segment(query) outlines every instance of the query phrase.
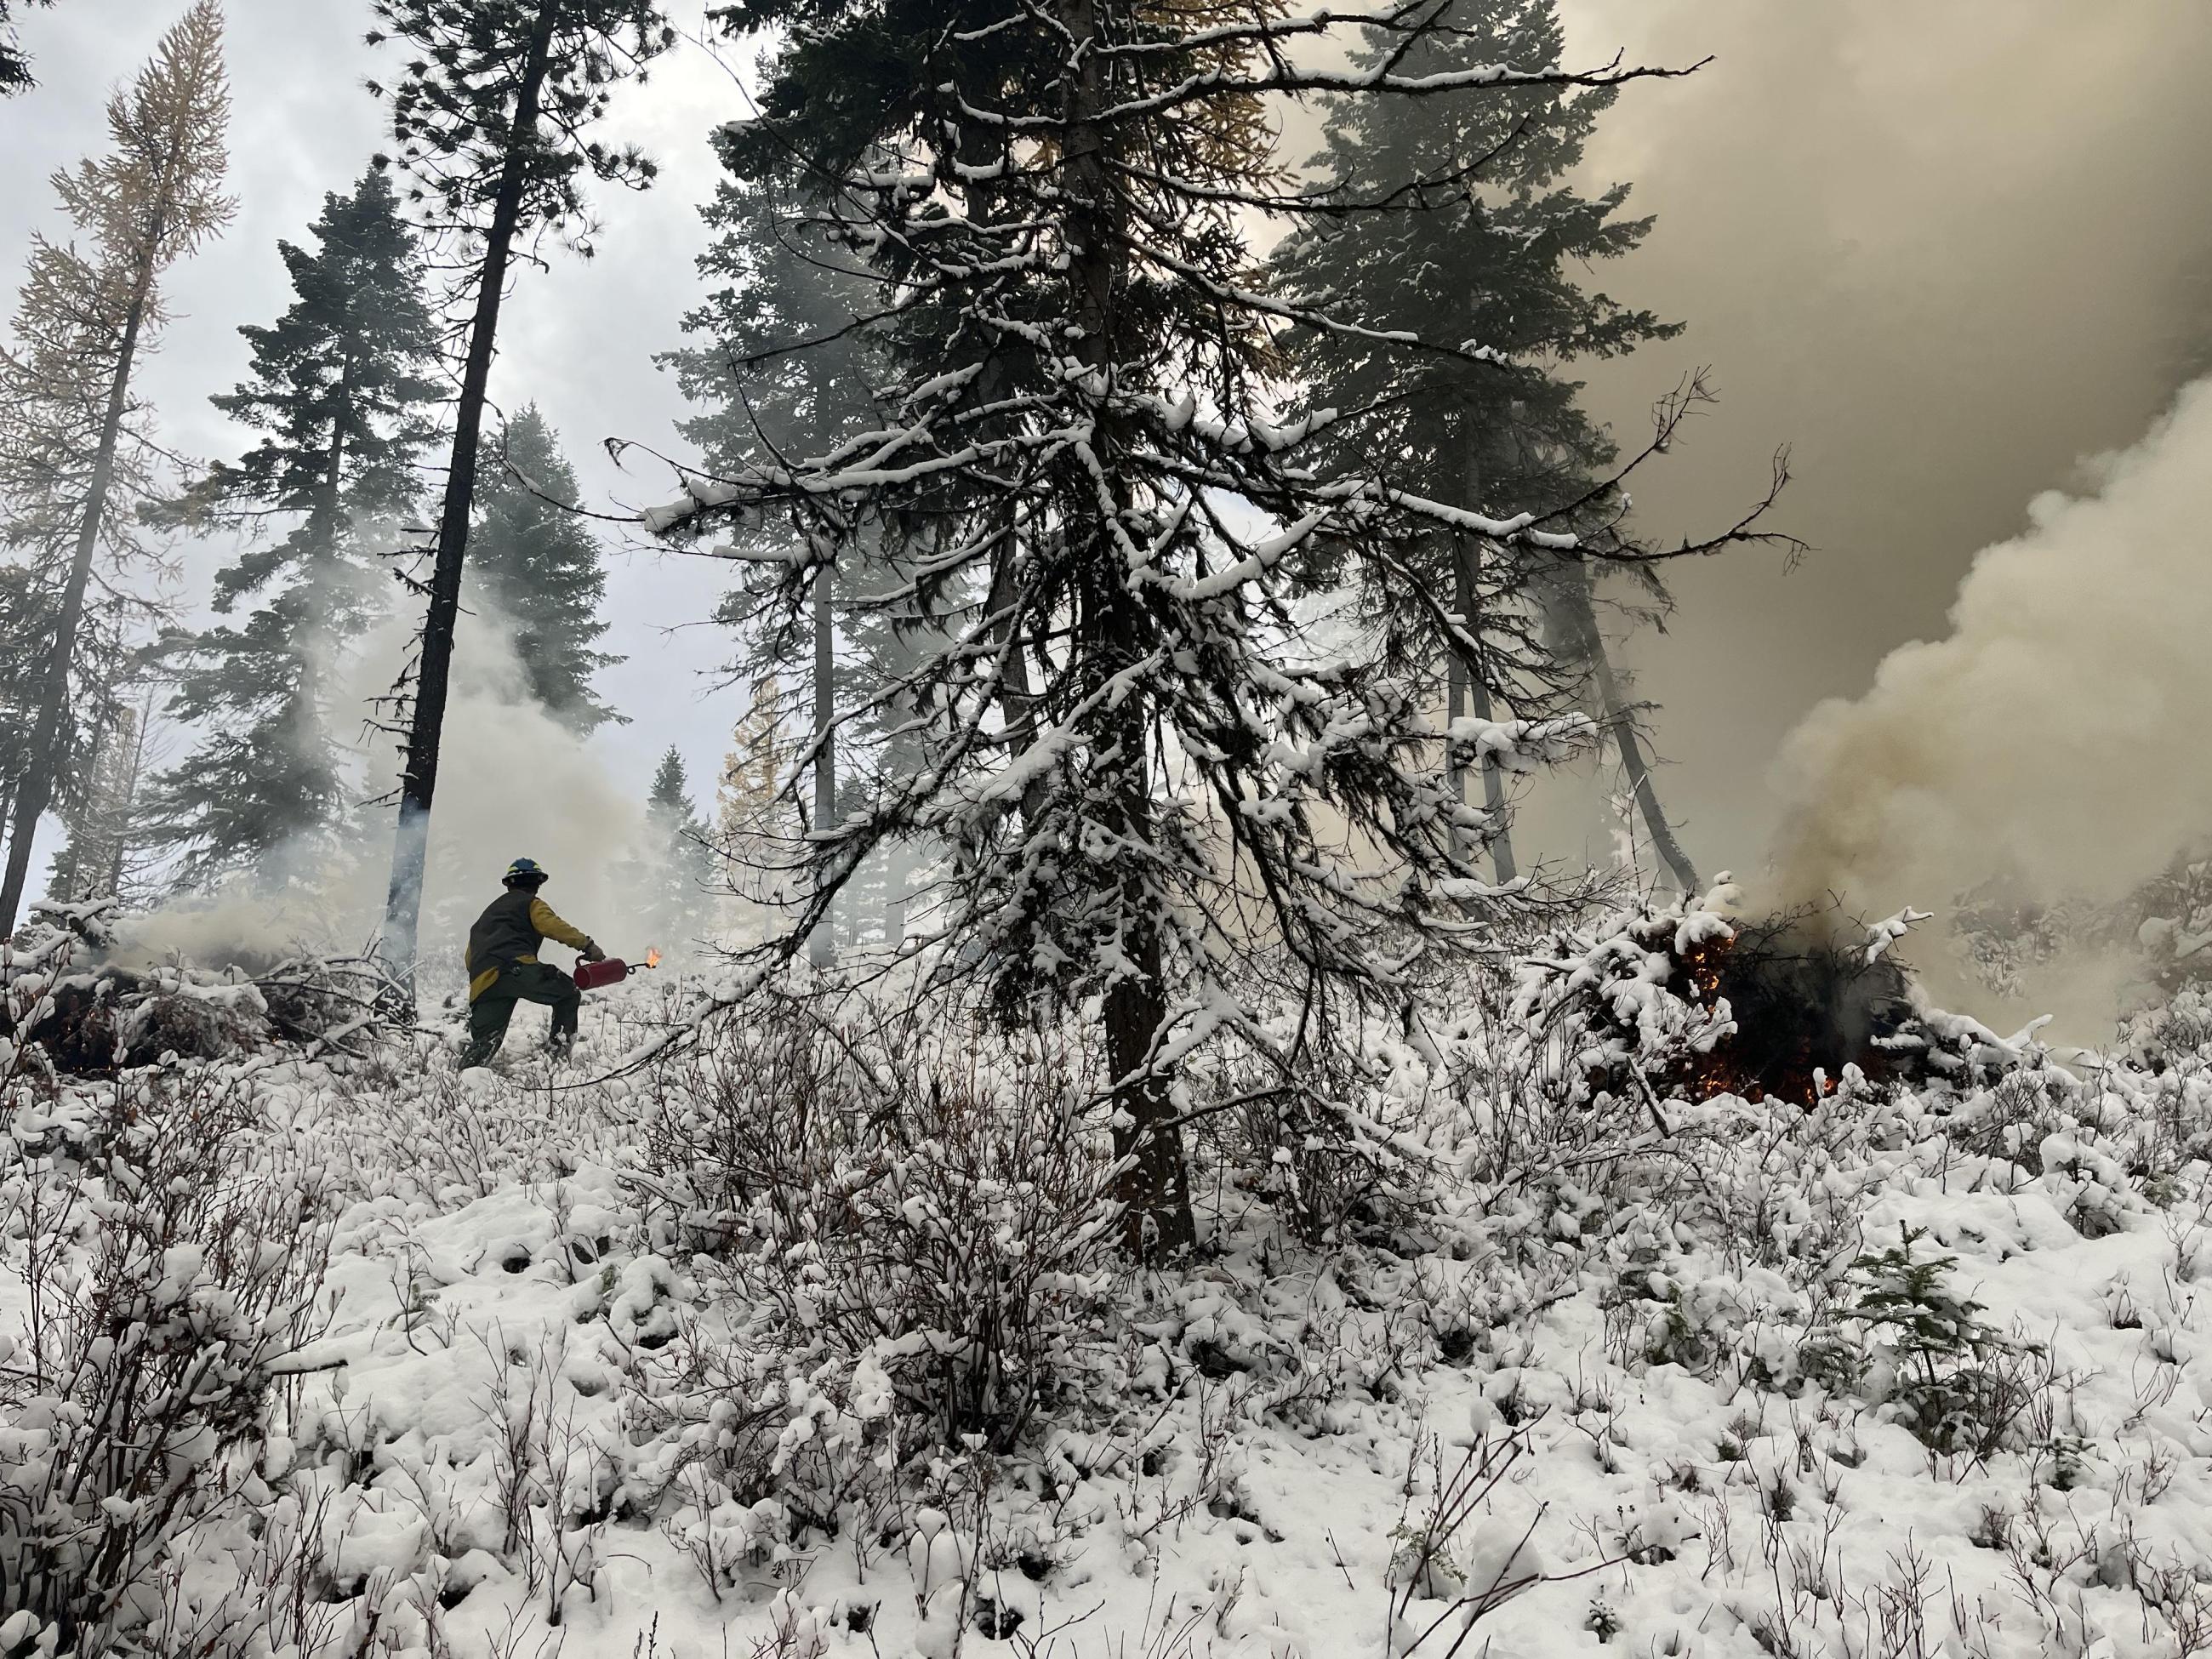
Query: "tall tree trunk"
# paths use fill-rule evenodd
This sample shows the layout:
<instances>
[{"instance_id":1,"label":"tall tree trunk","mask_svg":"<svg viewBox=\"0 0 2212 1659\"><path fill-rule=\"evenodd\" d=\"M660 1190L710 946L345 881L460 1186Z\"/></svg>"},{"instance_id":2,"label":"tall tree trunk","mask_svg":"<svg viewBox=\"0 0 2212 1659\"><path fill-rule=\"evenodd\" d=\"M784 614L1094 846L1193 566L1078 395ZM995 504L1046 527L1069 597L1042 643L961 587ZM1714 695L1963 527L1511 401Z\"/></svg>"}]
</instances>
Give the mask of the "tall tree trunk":
<instances>
[{"instance_id":1,"label":"tall tree trunk","mask_svg":"<svg viewBox=\"0 0 2212 1659\"><path fill-rule=\"evenodd\" d=\"M116 823L109 868L106 872L106 891L119 898L121 882L131 847L131 832L143 775L155 698L149 687L139 712L132 750L117 808Z\"/></svg>"},{"instance_id":2,"label":"tall tree trunk","mask_svg":"<svg viewBox=\"0 0 2212 1659\"><path fill-rule=\"evenodd\" d=\"M836 793L833 618L832 611L834 567L825 563L817 574L813 595L812 720L814 747L813 775L814 830L819 835L836 823ZM834 908L818 920L808 940L809 961L818 969L833 966L836 955L836 913Z\"/></svg>"},{"instance_id":3,"label":"tall tree trunk","mask_svg":"<svg viewBox=\"0 0 2212 1659\"><path fill-rule=\"evenodd\" d=\"M505 283L538 126L541 93L562 0L539 0L487 234L456 419L409 734L403 750L403 771L382 950L398 984L401 1012L411 1015L422 892L464 565L472 512L482 419Z\"/></svg>"},{"instance_id":4,"label":"tall tree trunk","mask_svg":"<svg viewBox=\"0 0 2212 1659\"><path fill-rule=\"evenodd\" d=\"M884 921L886 948L895 954L904 939L908 895L908 871L902 848L895 843L886 846L884 886Z\"/></svg>"},{"instance_id":5,"label":"tall tree trunk","mask_svg":"<svg viewBox=\"0 0 2212 1659\"><path fill-rule=\"evenodd\" d=\"M1119 884L1120 950L1103 1009L1107 1063L1115 1084L1113 1144L1122 1170L1117 1182L1124 1247L1141 1259L1155 1259L1188 1249L1196 1239L1185 1156L1167 1075L1155 1063L1167 1018L1160 916L1144 859L1125 852L1114 860ZM1061 0L1057 9L1071 48L1066 133L1066 174L1072 206L1070 258L1084 363L1103 377L1112 374L1120 330L1115 313L1124 253L1112 222L1112 188L1098 118L1105 100L1097 0ZM1103 829L1128 847L1147 847L1154 838L1149 760L1152 718L1147 697L1134 690L1099 719ZM1103 675L1120 672L1142 655L1146 643L1142 609L1107 523L1096 521L1083 556L1090 562L1079 626L1086 629ZM1096 442L1106 477L1112 479L1117 444L1102 398Z\"/></svg>"},{"instance_id":6,"label":"tall tree trunk","mask_svg":"<svg viewBox=\"0 0 2212 1659\"><path fill-rule=\"evenodd\" d=\"M992 641L1004 654L998 681L999 700L1011 756L1018 759L1033 745L1036 729L1028 653L1012 614L1019 545L1018 504L1012 493L1002 493L993 500L988 512L994 541L984 614L991 619ZM960 137L962 161L972 173L963 187L963 208L970 224L992 223L999 197L987 173L1008 152L1006 137L979 123L963 128ZM976 383L978 401L987 408L998 403L1010 380L1001 356L1005 343L994 339L987 347L987 359ZM1044 787L1041 778L1024 791L1022 807L1032 815ZM979 422L975 434L979 442L994 436L993 422Z\"/></svg>"},{"instance_id":7,"label":"tall tree trunk","mask_svg":"<svg viewBox=\"0 0 2212 1659\"><path fill-rule=\"evenodd\" d=\"M1481 624L1479 592L1479 543L1471 535L1455 532L1453 537L1454 609L1474 649L1453 650L1448 664L1448 706L1451 720L1468 713L1486 722L1493 718L1493 704L1480 658ZM1481 764L1485 808L1493 830L1491 848L1496 879L1501 884L1514 880L1518 872L1505 813L1504 784L1497 758L1486 755ZM1480 509L1482 479L1480 462L1471 446L1465 465L1463 485L1467 507ZM1450 765L1455 796L1465 800L1464 769L1455 759Z\"/></svg>"},{"instance_id":8,"label":"tall tree trunk","mask_svg":"<svg viewBox=\"0 0 2212 1659\"><path fill-rule=\"evenodd\" d=\"M5 874L0 880L0 939L13 935L24 893L37 825L50 805L57 767L62 720L68 702L70 674L89 575L107 507L122 421L128 408L128 388L153 279L154 248L158 246L160 226L156 221L127 313L88 482L86 499L24 775L15 799Z\"/></svg>"},{"instance_id":9,"label":"tall tree trunk","mask_svg":"<svg viewBox=\"0 0 2212 1659\"><path fill-rule=\"evenodd\" d=\"M1571 629L1577 635L1598 691L1604 726L1615 744L1633 796L1651 834L1654 848L1676 889L1687 898L1704 891L1700 878L1662 810L1650 768L1634 725L1634 712L1628 705L1596 618L1586 572L1578 564L1566 571L1563 586Z\"/></svg>"}]
</instances>

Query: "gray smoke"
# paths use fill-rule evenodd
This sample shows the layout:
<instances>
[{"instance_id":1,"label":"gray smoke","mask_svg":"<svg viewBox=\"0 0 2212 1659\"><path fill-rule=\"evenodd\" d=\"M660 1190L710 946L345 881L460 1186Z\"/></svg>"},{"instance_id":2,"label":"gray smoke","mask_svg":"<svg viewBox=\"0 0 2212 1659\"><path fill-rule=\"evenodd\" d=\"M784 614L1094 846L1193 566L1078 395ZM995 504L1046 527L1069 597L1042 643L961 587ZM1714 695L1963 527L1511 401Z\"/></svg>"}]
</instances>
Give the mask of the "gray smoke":
<instances>
[{"instance_id":1,"label":"gray smoke","mask_svg":"<svg viewBox=\"0 0 2212 1659\"><path fill-rule=\"evenodd\" d=\"M533 700L513 644L515 626L475 599L459 628L430 845L421 939L428 986L458 983L465 932L514 857L530 855L554 873L544 896L566 919L598 938L611 953L641 953L650 940L631 937L622 870L647 844L642 802L615 779L599 755ZM344 952L360 949L380 932L391 850L389 811L362 812L357 835L274 896L246 878L126 922L118 955L126 961L183 957L202 963L261 963L300 950ZM395 617L374 630L331 671L346 708L362 708L397 676L415 622ZM378 736L357 757L362 779L388 777L392 763L388 740Z\"/></svg>"},{"instance_id":2,"label":"gray smoke","mask_svg":"<svg viewBox=\"0 0 2212 1659\"><path fill-rule=\"evenodd\" d=\"M1588 369L1593 406L1632 443L1650 402L1690 368L1708 365L1723 402L1636 483L1638 525L1660 539L1725 523L1762 489L1772 447L1791 443L1796 477L1776 517L1817 550L1795 573L1753 554L1674 570L1680 606L1665 636L1639 632L1625 651L1657 714L1662 788L1703 869L1754 869L1766 850L1781 806L1766 786L1768 761L1815 702L1863 692L1874 665L1907 640L1941 636L1946 611L1975 552L2019 532L2027 501L2069 481L2078 458L2131 445L2206 363L2212 328L2212 216L2202 209L2212 149L2212 8L2197 0L1956 0L1922 6L1883 0L1566 0L1571 61L1715 61L1686 81L1629 87L1600 126L1589 173L1634 184L1630 210L1657 215L1644 250L1589 276L1594 286L1689 323L1684 337ZM1571 852L1580 821L1552 830L1552 851ZM1552 825L1531 821L1532 853Z\"/></svg>"},{"instance_id":3,"label":"gray smoke","mask_svg":"<svg viewBox=\"0 0 2212 1659\"><path fill-rule=\"evenodd\" d=\"M2109 905L2135 890L2212 828L2212 766L2203 750L2212 694L2212 380L2188 386L2167 416L2135 447L2091 464L2085 492L2038 495L2025 532L1980 551L1952 607L1948 636L1892 652L1863 697L1824 702L1789 738L1775 773L1784 815L1773 875L1780 898L1804 902L1833 892L1865 915L1881 915L1913 902L1935 908L1993 880L2024 894ZM2085 1038L2108 1025L2125 961L2098 956L2055 963L2056 974L2026 991Z\"/></svg>"}]
</instances>

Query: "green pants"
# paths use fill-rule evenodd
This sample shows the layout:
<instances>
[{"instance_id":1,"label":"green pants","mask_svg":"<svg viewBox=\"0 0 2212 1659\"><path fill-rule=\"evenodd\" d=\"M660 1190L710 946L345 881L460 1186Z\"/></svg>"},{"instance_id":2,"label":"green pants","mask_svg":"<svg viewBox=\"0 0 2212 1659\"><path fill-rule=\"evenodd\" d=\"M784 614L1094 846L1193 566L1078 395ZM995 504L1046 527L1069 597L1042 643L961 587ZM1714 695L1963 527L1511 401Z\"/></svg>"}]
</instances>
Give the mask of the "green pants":
<instances>
[{"instance_id":1,"label":"green pants","mask_svg":"<svg viewBox=\"0 0 2212 1659\"><path fill-rule=\"evenodd\" d=\"M471 1003L470 1009L470 1040L460 1060L460 1069L483 1065L499 1051L516 1002L525 1000L552 1008L551 1027L547 1045L548 1052L557 1056L567 1054L577 1031L580 994L571 975L543 963L518 963L502 970L498 980Z\"/></svg>"}]
</instances>

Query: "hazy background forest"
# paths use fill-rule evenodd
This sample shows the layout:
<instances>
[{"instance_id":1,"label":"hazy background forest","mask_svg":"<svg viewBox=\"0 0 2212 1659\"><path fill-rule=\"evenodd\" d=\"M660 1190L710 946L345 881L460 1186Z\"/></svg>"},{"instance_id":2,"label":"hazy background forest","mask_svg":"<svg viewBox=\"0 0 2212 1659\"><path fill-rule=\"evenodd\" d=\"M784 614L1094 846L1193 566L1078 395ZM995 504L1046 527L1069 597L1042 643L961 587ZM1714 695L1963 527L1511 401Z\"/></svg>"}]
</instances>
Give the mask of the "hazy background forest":
<instances>
[{"instance_id":1,"label":"hazy background forest","mask_svg":"<svg viewBox=\"0 0 2212 1659\"><path fill-rule=\"evenodd\" d=\"M1853 3L1786 9L1731 0L1635 5L1574 0L1561 8L1571 58L1713 62L1690 81L1642 86L1596 125L1583 174L1632 185L1632 211L1656 218L1644 245L1601 273L1607 289L1687 327L1620 361L1578 364L1592 413L1628 434L1680 374L1704 366L1722 398L1635 490L1642 526L1658 538L1685 534L1739 504L1778 442L1791 446L1795 478L1782 520L1815 550L1802 562L1742 557L1674 568L1666 630L1625 630L1616 649L1651 703L1664 796L1704 870L1760 868L1779 816L1771 766L1785 737L1820 699L1862 693L1885 653L1907 640L1940 637L1960 580L1978 550L2018 531L2037 493L2080 483L2086 459L2130 446L2204 362L2212 332L2212 224L2174 210L2212 148L2212 113L2193 91L2212 58L2212 31L2186 3L2091 10L2058 0L1940 9ZM702 289L691 264L707 234L694 213L719 174L703 131L744 104L750 49L714 38L670 55L646 86L617 88L609 131L646 147L663 169L656 189L600 193L593 259L556 259L515 286L493 391L501 407L542 406L593 507L650 504L662 491L653 466L615 468L598 444L613 435L666 446L683 405L653 356L681 344L677 319ZM383 141L380 108L363 94L365 6L241 3L231 9L235 222L171 279L178 319L141 378L167 440L185 454L221 454L238 441L206 397L240 376L241 320L274 314L285 288L275 252ZM608 571L601 695L630 720L590 739L612 792L641 798L667 743L710 793L744 696L700 678L730 659L729 642L702 621L726 585L724 572L604 529ZM14 166L0 184L0 233L13 246L52 219L45 175L96 140L100 94L166 27L154 8L60 9L18 17L46 94L6 110ZM1521 808L1530 848L1571 863L1607 850L1602 789L1547 782ZM186 543L173 594L203 621L215 546ZM1311 109L1285 116L1291 151Z\"/></svg>"}]
</instances>

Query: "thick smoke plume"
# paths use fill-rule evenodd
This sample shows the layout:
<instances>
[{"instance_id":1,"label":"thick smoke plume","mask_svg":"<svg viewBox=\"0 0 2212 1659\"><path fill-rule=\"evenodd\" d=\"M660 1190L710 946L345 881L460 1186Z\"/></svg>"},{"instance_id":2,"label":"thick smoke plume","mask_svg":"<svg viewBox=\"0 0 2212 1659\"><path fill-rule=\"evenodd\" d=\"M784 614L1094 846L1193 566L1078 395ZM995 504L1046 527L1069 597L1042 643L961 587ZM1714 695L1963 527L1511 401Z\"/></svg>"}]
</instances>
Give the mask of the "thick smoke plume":
<instances>
[{"instance_id":1,"label":"thick smoke plume","mask_svg":"<svg viewBox=\"0 0 2212 1659\"><path fill-rule=\"evenodd\" d=\"M530 855L554 873L544 896L564 917L598 937L611 952L641 951L647 941L629 936L623 869L647 843L642 805L617 782L589 745L534 701L514 647L514 627L477 599L460 621L432 830L421 939L426 988L458 986L465 933L514 857ZM381 923L390 852L390 812L366 808L343 848L282 891L272 892L248 874L205 898L186 901L127 922L120 954L126 959L158 960L177 954L205 963L264 963L296 951L356 951L374 939ZM331 675L348 690L343 707L363 708L393 681L409 643L411 620L393 619L370 635ZM376 736L365 744L359 769L373 787L388 777L392 762L388 740Z\"/></svg>"},{"instance_id":2,"label":"thick smoke plume","mask_svg":"<svg viewBox=\"0 0 2212 1659\"><path fill-rule=\"evenodd\" d=\"M2212 761L2206 757L2204 727L2212 697L2212 381L2197 381L2138 445L2090 465L2091 487L2075 496L2051 491L2031 502L2027 530L1978 554L1954 603L1948 638L1906 645L1887 656L1866 696L1820 704L1786 742L1776 774L1784 814L1774 870L1781 899L1805 902L1833 892L1860 913L1878 916L1913 902L1934 908L1994 881L2035 900L2112 903L2143 883L2212 828ZM2101 960L2026 991L2084 1038L2109 1025L2120 968Z\"/></svg>"},{"instance_id":3,"label":"thick smoke plume","mask_svg":"<svg viewBox=\"0 0 2212 1659\"><path fill-rule=\"evenodd\" d=\"M1856 696L1876 660L1907 640L1938 638L1972 553L2015 532L2023 501L2063 480L2079 456L2130 446L2212 360L2212 217L2203 207L2212 139L2212 8L2200 0L1948 0L1932 5L1877 0L1566 0L1570 61L1712 62L1686 80L1630 87L1599 125L1587 176L1634 185L1627 211L1657 215L1644 249L1589 273L1591 285L1689 325L1681 337L1575 371L1589 380L1591 407L1632 444L1649 430L1644 411L1683 374L1705 368L1721 400L1635 488L1638 526L1660 541L1729 519L1762 486L1773 447L1791 446L1793 479L1774 520L1816 550L1802 564L1747 556L1669 569L1680 605L1666 634L1636 630L1621 653L1653 715L1661 792L1702 870L1754 867L1770 847L1778 819L1765 771L1786 736L1822 697Z\"/></svg>"}]
</instances>

